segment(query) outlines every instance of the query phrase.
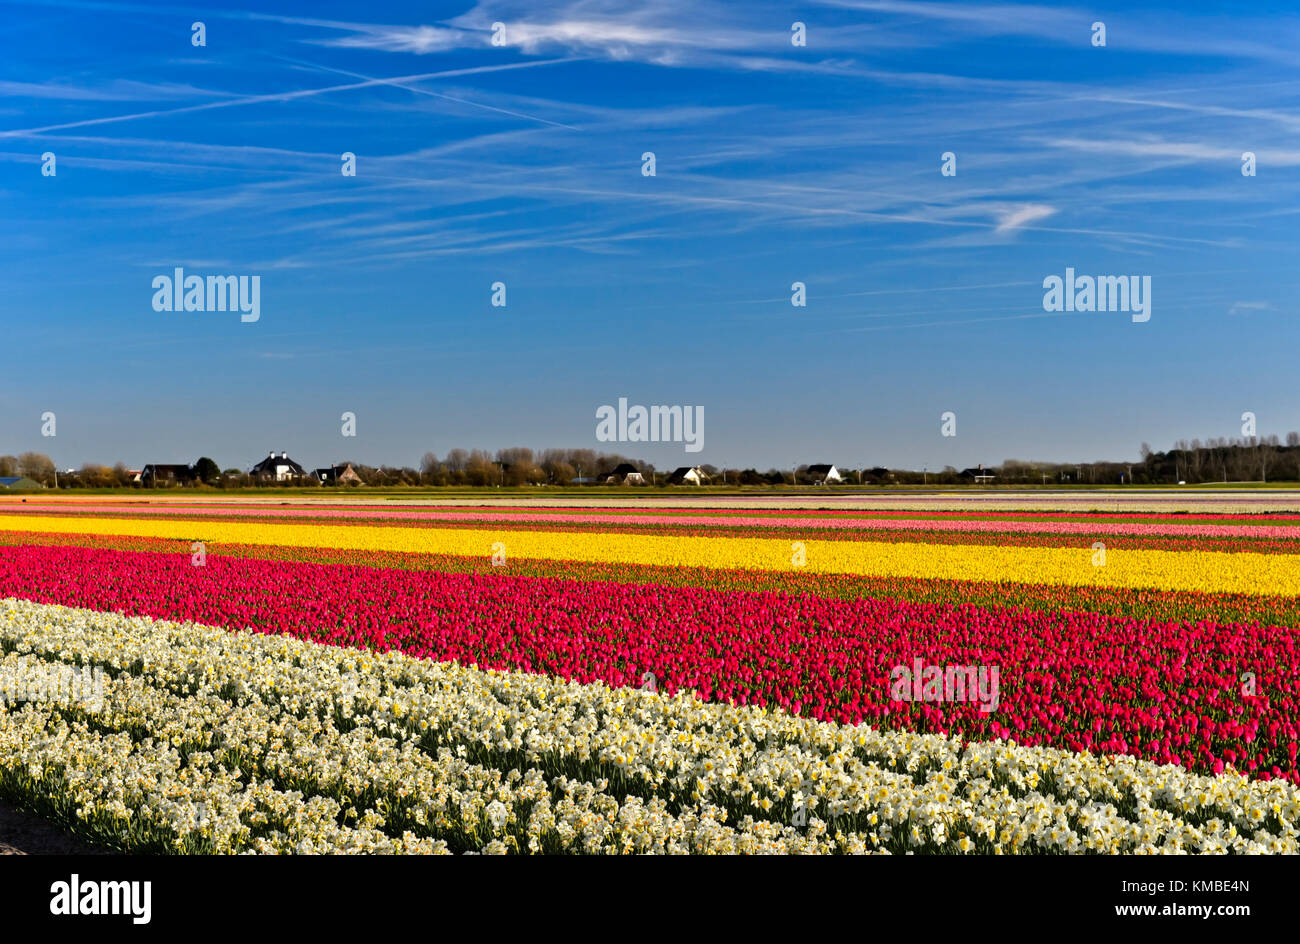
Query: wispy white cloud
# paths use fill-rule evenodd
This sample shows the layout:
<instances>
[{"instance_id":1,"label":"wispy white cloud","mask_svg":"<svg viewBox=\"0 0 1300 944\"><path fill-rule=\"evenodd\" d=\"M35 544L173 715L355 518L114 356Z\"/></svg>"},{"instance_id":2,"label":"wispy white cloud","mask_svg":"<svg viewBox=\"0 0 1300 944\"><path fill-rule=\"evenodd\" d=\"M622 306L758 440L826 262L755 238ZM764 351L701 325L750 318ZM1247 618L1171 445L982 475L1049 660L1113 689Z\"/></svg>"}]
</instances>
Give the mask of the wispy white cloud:
<instances>
[{"instance_id":1,"label":"wispy white cloud","mask_svg":"<svg viewBox=\"0 0 1300 944\"><path fill-rule=\"evenodd\" d=\"M772 72L798 71L851 73L857 65L850 55L864 55L886 46L913 46L917 40L859 22L825 23L816 26L816 45L794 50L790 43L792 15L774 4L741 8L715 0L671 0L650 4L633 0L483 0L467 11L436 25L329 24L349 35L313 38L305 41L331 47L425 54L470 48L512 50L528 55L564 54L618 61L635 61L670 68L702 68Z\"/></svg>"},{"instance_id":2,"label":"wispy white cloud","mask_svg":"<svg viewBox=\"0 0 1300 944\"><path fill-rule=\"evenodd\" d=\"M1237 316L1256 311L1264 311L1273 310L1273 306L1270 302L1264 301L1238 301L1233 303L1229 311L1229 316Z\"/></svg>"},{"instance_id":3,"label":"wispy white cloud","mask_svg":"<svg viewBox=\"0 0 1300 944\"><path fill-rule=\"evenodd\" d=\"M892 16L943 22L985 35L1030 35L1061 40L1077 40L1078 36L1071 37L1070 29L1077 30L1081 23L1086 35L1087 26L1097 18L1065 7L1051 7L1017 3L927 2L927 0L815 0L816 5Z\"/></svg>"},{"instance_id":4,"label":"wispy white cloud","mask_svg":"<svg viewBox=\"0 0 1300 944\"><path fill-rule=\"evenodd\" d=\"M1134 95L1119 95L1096 92L1080 94L1078 98L1098 102L1138 106L1155 109L1186 112L1209 116L1233 119L1243 119L1274 123L1292 131L1300 130L1300 116L1293 112L1266 108L1244 108L1233 105L1221 105L1202 99L1198 101L1182 101L1168 98Z\"/></svg>"},{"instance_id":5,"label":"wispy white cloud","mask_svg":"<svg viewBox=\"0 0 1300 944\"><path fill-rule=\"evenodd\" d=\"M1077 8L1024 3L934 2L929 0L814 0L821 6L871 13L903 20L923 21L944 31L930 34L933 42L952 41L967 37L1027 36L1085 49L1090 48L1092 23L1100 21L1107 25L1107 50L1140 51L1177 55L1222 57L1226 59L1261 60L1292 64L1296 24L1275 18L1251 18L1249 9L1231 14L1232 34L1216 27L1213 16L1192 17L1168 11L1148 12L1132 9Z\"/></svg>"},{"instance_id":6,"label":"wispy white cloud","mask_svg":"<svg viewBox=\"0 0 1300 944\"><path fill-rule=\"evenodd\" d=\"M459 29L429 26L353 25L343 26L338 27L353 30L351 35L327 39L309 40L314 44L344 48L366 49L421 54L437 53L472 46L485 46L489 44L483 35Z\"/></svg>"},{"instance_id":7,"label":"wispy white cloud","mask_svg":"<svg viewBox=\"0 0 1300 944\"><path fill-rule=\"evenodd\" d=\"M1232 163L1239 162L1244 151L1243 147L1230 147L1202 142L1165 140L1153 138L1143 140L1103 138L1049 138L1041 141L1041 145L1089 153L1142 157L1171 158L1193 162L1209 162ZM1300 166L1300 149L1260 148L1253 152L1261 163L1277 166Z\"/></svg>"},{"instance_id":8,"label":"wispy white cloud","mask_svg":"<svg viewBox=\"0 0 1300 944\"><path fill-rule=\"evenodd\" d=\"M1006 234L1013 233L1039 220L1047 218L1056 212L1056 208L1043 204L1032 203L1002 208L996 211L997 221L995 232L999 234Z\"/></svg>"},{"instance_id":9,"label":"wispy white cloud","mask_svg":"<svg viewBox=\"0 0 1300 944\"><path fill-rule=\"evenodd\" d=\"M0 96L75 101L158 101L206 96L227 96L231 93L205 89L182 83L154 83L120 79L114 79L92 85L77 85L56 81L43 82L11 81L0 81Z\"/></svg>"},{"instance_id":10,"label":"wispy white cloud","mask_svg":"<svg viewBox=\"0 0 1300 944\"><path fill-rule=\"evenodd\" d=\"M1204 227L1171 226L1152 206L1223 200L1230 184L1157 180L1150 172L1185 163L1240 159L1222 129L1239 120L1267 123L1287 110L1264 96L1252 110L1235 107L1231 89L1200 78L1195 93L1154 82L1105 83L969 76L906 68L936 63L933 53L914 62L837 55L945 41L931 26L950 23L974 35L1022 12L1021 28L1050 32L1062 11L1017 4L934 5L903 0L803 15L768 7L737 9L716 2L645 4L607 0L484 1L465 13L433 26L387 25L224 11L220 15L288 26L283 41L425 54L470 45L481 52L473 68L376 76L336 49L302 59L272 54L269 61L295 70L261 78L291 91L244 95L101 118L49 111L68 120L0 133L11 138L50 136L69 167L110 172L149 169L192 175L196 184L162 193L124 190L83 200L90 210L141 213L158 224L197 219L235 239L243 226L264 232L316 234L312 252L289 248L276 265L329 266L341 259L378 260L460 252L493 253L560 246L586 253L624 252L645 241L629 231L687 238L704 230L725 238L793 227L824 245L848 245L855 234L890 227L900 249L972 250L1010 242L1027 234L1139 253L1158 246L1231 246L1245 231L1241 212L1229 218L1208 207ZM894 86L897 96L824 105L816 100L679 97L669 104L638 108L579 92L553 98L507 91L512 82L473 87L472 77L581 59L584 71L618 70L621 58L666 65L852 76ZM248 146L168 139L164 130L132 138L75 132L84 127L328 96L330 107L312 111L316 148L264 147L266 110L221 118ZM391 128L419 127L422 147L403 151L400 132L388 151L354 144L359 115ZM1264 166L1294 164L1300 154L1261 132L1245 136ZM359 152L362 175L340 186L337 153L323 151L326 140ZM660 152L660 178L649 184L638 175L635 161L644 147ZM938 154L950 146L960 151L962 175L947 182L938 175ZM789 46L788 19L808 19L813 53ZM357 80L302 89L304 69L333 73ZM490 47L491 23L505 22L507 50ZM587 224L576 232L554 222L577 212ZM572 54L565 59L518 60L552 51ZM1104 133L1084 133L1105 117Z\"/></svg>"}]
</instances>

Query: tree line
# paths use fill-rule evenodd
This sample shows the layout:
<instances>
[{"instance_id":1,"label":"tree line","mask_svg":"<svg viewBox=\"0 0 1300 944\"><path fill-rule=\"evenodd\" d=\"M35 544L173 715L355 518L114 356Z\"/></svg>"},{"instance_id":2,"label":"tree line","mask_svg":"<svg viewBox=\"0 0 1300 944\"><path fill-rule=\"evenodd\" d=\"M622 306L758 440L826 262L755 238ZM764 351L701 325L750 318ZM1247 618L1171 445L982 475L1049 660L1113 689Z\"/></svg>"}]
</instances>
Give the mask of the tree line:
<instances>
[{"instance_id":1,"label":"tree line","mask_svg":"<svg viewBox=\"0 0 1300 944\"><path fill-rule=\"evenodd\" d=\"M1010 459L997 468L997 481L1005 483L1046 484L1060 483L1109 485L1120 484L1152 485L1185 483L1191 484L1300 481L1300 433L1290 431L1282 442L1278 436L1178 440L1168 451L1155 451L1145 442L1141 444L1138 462L1101 461L1076 463L1033 463Z\"/></svg>"},{"instance_id":2,"label":"tree line","mask_svg":"<svg viewBox=\"0 0 1300 944\"><path fill-rule=\"evenodd\" d=\"M982 469L998 484L1027 485L1081 484L1092 485L1300 481L1300 433L1288 432L1283 443L1277 436L1180 440L1170 450L1158 453L1142 442L1138 461L1034 462L1012 459ZM426 451L418 467L348 463L366 487L423 486L511 487L599 483L621 465L635 466L648 484L665 485L669 474L647 461L590 449L535 449L514 447L495 451L454 448L441 457ZM137 486L132 472L120 461L111 467L89 462L73 472L58 472L52 460L42 453L26 452L18 456L0 455L0 476L23 476L46 486L65 488L109 488ZM844 485L956 485L972 481L970 471L949 466L936 470L837 467ZM699 466L709 485L806 485L821 481L804 465L787 469L721 468L707 464ZM201 457L190 467L194 482L214 487L230 488L306 484L300 481L280 482L257 479L239 468L221 469L211 458Z\"/></svg>"}]
</instances>

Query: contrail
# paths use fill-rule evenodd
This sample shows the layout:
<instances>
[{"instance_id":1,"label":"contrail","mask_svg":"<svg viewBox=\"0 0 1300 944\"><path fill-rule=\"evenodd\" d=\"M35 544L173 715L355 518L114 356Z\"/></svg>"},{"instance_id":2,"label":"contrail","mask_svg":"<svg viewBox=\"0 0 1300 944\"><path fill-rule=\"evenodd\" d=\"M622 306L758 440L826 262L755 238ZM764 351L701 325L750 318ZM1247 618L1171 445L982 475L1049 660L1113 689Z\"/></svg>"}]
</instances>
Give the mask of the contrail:
<instances>
[{"instance_id":1,"label":"contrail","mask_svg":"<svg viewBox=\"0 0 1300 944\"><path fill-rule=\"evenodd\" d=\"M497 107L458 98L419 87L414 85L404 84L402 79L380 80L354 72L323 65L285 57L275 57L282 61L360 79L379 82L419 94L426 95L499 113L509 116L537 122L569 130L579 131L581 129L558 122ZM572 59L560 61L576 61Z\"/></svg>"},{"instance_id":2,"label":"contrail","mask_svg":"<svg viewBox=\"0 0 1300 944\"><path fill-rule=\"evenodd\" d=\"M577 57L563 58L434 72L371 80L328 87L220 100L203 104L78 121L32 128L0 131L0 138L37 135L48 132L146 118L159 117L229 107L270 102L285 101L328 93L399 83L509 70L577 61Z\"/></svg>"}]
</instances>

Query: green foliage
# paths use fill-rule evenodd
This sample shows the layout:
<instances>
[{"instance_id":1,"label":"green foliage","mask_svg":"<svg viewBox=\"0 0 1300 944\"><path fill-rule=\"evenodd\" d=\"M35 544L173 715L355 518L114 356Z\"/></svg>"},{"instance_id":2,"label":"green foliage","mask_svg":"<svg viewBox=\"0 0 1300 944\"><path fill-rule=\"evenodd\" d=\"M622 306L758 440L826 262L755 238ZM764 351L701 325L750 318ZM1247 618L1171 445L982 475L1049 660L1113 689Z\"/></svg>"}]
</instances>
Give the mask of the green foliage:
<instances>
[{"instance_id":1,"label":"green foliage","mask_svg":"<svg viewBox=\"0 0 1300 944\"><path fill-rule=\"evenodd\" d=\"M215 461L207 457L200 457L194 465L194 473L197 479L205 484L212 485L219 483L221 475L221 470Z\"/></svg>"}]
</instances>

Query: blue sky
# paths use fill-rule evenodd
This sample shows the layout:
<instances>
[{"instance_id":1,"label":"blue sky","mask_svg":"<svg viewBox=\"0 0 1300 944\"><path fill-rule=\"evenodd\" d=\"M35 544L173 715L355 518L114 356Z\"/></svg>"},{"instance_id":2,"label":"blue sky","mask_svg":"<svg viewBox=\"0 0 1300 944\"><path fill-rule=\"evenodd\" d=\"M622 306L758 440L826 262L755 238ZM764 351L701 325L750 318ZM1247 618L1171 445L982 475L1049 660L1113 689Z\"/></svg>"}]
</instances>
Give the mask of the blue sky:
<instances>
[{"instance_id":1,"label":"blue sky","mask_svg":"<svg viewBox=\"0 0 1300 944\"><path fill-rule=\"evenodd\" d=\"M0 452L45 451L60 464L195 460L247 468L274 447L312 466L342 458L414 465L425 451L518 445L616 448L669 467L695 461L764 468L808 461L934 468L1017 459L1135 458L1140 442L1240 435L1242 411L1255 411L1262 435L1299 429L1296 225L1300 209L1300 19L1283 6L1194 4L1086 6L847 0L791 4L690 2L260 3L255 11L138 3L0 3L0 279L4 280ZM705 448L595 441L596 408L619 400L704 407ZM1042 280L1065 271L1152 277L1152 319L1139 325L1117 312L1044 313ZM154 312L151 280L181 265L191 274L261 276L261 320L220 312ZM807 283L808 307L791 307L792 282ZM940 436L940 414L957 413L957 437ZM357 414L357 438L340 436L342 412ZM507 283L507 307L489 305L494 281ZM56 412L57 436L40 436L42 412ZM1241 175L1242 152L1257 154L1257 177ZM342 152L357 154L356 177L340 174ZM192 22L206 24L206 47L191 46ZM790 44L793 22L806 23L807 46ZM957 176L940 175L945 151L957 154ZM643 152L656 153L656 177L641 175ZM42 153L56 154L57 175L41 176ZM1106 47L1091 45L1095 21L1106 23ZM494 22L505 23L504 47L491 44Z\"/></svg>"}]
</instances>

